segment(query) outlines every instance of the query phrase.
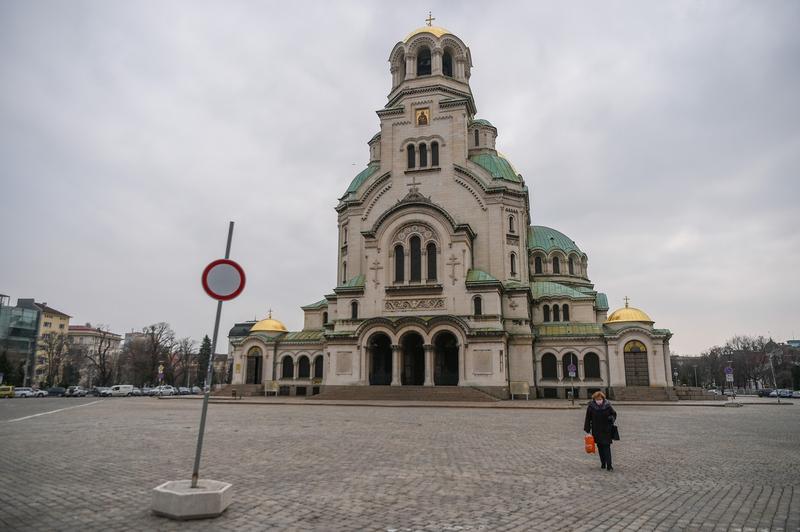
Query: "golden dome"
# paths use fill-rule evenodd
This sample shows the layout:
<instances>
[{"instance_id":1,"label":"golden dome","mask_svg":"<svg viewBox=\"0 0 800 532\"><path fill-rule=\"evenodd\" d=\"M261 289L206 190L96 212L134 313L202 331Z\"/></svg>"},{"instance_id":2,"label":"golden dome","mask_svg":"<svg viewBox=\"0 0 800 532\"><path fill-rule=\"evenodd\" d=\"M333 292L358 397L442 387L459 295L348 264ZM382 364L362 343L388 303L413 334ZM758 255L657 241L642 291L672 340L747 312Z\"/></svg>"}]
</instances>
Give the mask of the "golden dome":
<instances>
[{"instance_id":1,"label":"golden dome","mask_svg":"<svg viewBox=\"0 0 800 532\"><path fill-rule=\"evenodd\" d=\"M263 332L288 332L288 331L284 324L281 322L272 318L272 311L270 310L268 317L254 324L248 333Z\"/></svg>"},{"instance_id":2,"label":"golden dome","mask_svg":"<svg viewBox=\"0 0 800 532\"><path fill-rule=\"evenodd\" d=\"M605 323L624 322L643 322L653 324L653 320L643 311L633 307L629 307L628 302L626 297L625 307L614 311L607 319Z\"/></svg>"},{"instance_id":3,"label":"golden dome","mask_svg":"<svg viewBox=\"0 0 800 532\"><path fill-rule=\"evenodd\" d=\"M407 42L414 36L418 34L425 33L429 33L439 38L446 34L450 34L451 32L445 28L433 26L427 26L427 25L413 31L406 36L403 41Z\"/></svg>"}]
</instances>

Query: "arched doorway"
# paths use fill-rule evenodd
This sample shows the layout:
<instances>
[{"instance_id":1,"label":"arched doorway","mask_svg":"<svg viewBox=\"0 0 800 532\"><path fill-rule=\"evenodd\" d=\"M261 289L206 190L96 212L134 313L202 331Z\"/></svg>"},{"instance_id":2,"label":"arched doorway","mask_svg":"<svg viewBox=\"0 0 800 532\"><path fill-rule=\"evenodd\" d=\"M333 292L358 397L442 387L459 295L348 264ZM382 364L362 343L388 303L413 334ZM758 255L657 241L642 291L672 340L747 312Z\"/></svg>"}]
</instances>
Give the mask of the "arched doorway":
<instances>
[{"instance_id":1,"label":"arched doorway","mask_svg":"<svg viewBox=\"0 0 800 532\"><path fill-rule=\"evenodd\" d=\"M307 356L303 355L298 360L298 379L306 379L310 378L310 361Z\"/></svg>"},{"instance_id":2,"label":"arched doorway","mask_svg":"<svg viewBox=\"0 0 800 532\"><path fill-rule=\"evenodd\" d=\"M626 343L624 347L624 359L626 386L650 386L647 352L647 348L643 343L637 340L633 340Z\"/></svg>"},{"instance_id":3,"label":"arched doorway","mask_svg":"<svg viewBox=\"0 0 800 532\"><path fill-rule=\"evenodd\" d=\"M294 379L294 363L292 357L288 355L283 357L281 364L282 368L281 373L281 379Z\"/></svg>"},{"instance_id":4,"label":"arched doorway","mask_svg":"<svg viewBox=\"0 0 800 532\"><path fill-rule=\"evenodd\" d=\"M457 386L459 381L459 347L457 339L451 332L442 332L436 336L434 343L434 384L444 386Z\"/></svg>"},{"instance_id":5,"label":"arched doorway","mask_svg":"<svg viewBox=\"0 0 800 532\"><path fill-rule=\"evenodd\" d=\"M368 344L370 369L369 374L369 381L370 385L390 385L392 380L392 361L391 340L385 333L378 333L369 338Z\"/></svg>"},{"instance_id":6,"label":"arched doorway","mask_svg":"<svg viewBox=\"0 0 800 532\"><path fill-rule=\"evenodd\" d=\"M323 379L324 369L324 360L322 355L319 355L314 358L313 367L313 373L315 379Z\"/></svg>"},{"instance_id":7,"label":"arched doorway","mask_svg":"<svg viewBox=\"0 0 800 532\"><path fill-rule=\"evenodd\" d=\"M247 352L246 371L246 384L262 384L262 369L263 359L261 349L257 347L253 347Z\"/></svg>"},{"instance_id":8,"label":"arched doorway","mask_svg":"<svg viewBox=\"0 0 800 532\"><path fill-rule=\"evenodd\" d=\"M401 341L402 351L402 378L401 383L404 385L411 385L420 386L424 384L425 378L425 367L424 342L422 336L415 332L410 332L403 336Z\"/></svg>"}]
</instances>

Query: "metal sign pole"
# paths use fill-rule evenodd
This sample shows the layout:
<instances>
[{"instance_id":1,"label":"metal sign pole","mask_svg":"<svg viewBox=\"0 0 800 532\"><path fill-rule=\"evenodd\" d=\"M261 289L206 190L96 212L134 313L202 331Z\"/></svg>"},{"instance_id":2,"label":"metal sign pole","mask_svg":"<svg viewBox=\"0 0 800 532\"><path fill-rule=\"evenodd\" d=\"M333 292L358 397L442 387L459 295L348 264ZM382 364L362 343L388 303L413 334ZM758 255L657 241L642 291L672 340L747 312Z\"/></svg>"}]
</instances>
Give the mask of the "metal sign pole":
<instances>
[{"instance_id":1,"label":"metal sign pole","mask_svg":"<svg viewBox=\"0 0 800 532\"><path fill-rule=\"evenodd\" d=\"M192 489L198 487L200 457L201 456L204 432L213 373L213 362L218 336L218 332L223 300L219 300L217 304L216 314L211 349L207 369L201 418L191 484ZM233 220L229 224L229 228L225 255L225 259L229 259L234 225Z\"/></svg>"}]
</instances>

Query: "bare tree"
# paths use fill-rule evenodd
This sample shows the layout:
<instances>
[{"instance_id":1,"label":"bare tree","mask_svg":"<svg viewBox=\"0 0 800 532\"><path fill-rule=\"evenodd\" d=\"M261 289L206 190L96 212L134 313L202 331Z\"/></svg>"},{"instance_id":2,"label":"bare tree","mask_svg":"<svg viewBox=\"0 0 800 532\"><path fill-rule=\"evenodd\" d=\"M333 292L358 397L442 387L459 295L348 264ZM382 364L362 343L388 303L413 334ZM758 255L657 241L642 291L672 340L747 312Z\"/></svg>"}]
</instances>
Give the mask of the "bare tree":
<instances>
[{"instance_id":1,"label":"bare tree","mask_svg":"<svg viewBox=\"0 0 800 532\"><path fill-rule=\"evenodd\" d=\"M144 336L146 340L144 345L145 349L145 361L148 367L150 374L155 381L158 371L158 366L162 363L171 361L171 353L175 343L175 335L168 323L160 322L148 326L143 329ZM169 380L172 380L172 375L168 373L165 377ZM169 364L165 364L167 370L170 370Z\"/></svg>"},{"instance_id":2,"label":"bare tree","mask_svg":"<svg viewBox=\"0 0 800 532\"><path fill-rule=\"evenodd\" d=\"M174 383L179 385L184 384L189 385L188 381L190 369L197 361L197 353L195 353L195 342L187 337L179 340L172 351L171 361L171 367L174 378Z\"/></svg>"},{"instance_id":3,"label":"bare tree","mask_svg":"<svg viewBox=\"0 0 800 532\"><path fill-rule=\"evenodd\" d=\"M44 354L45 362L45 385L50 386L55 384L70 348L67 335L62 333L45 333L41 338L39 343L40 353Z\"/></svg>"},{"instance_id":4,"label":"bare tree","mask_svg":"<svg viewBox=\"0 0 800 532\"><path fill-rule=\"evenodd\" d=\"M117 355L112 334L107 326L100 325L95 328L97 335L93 344L88 346L83 346L83 357L87 368L95 377L94 383L100 386L107 386L112 384L112 380L117 370Z\"/></svg>"}]
</instances>

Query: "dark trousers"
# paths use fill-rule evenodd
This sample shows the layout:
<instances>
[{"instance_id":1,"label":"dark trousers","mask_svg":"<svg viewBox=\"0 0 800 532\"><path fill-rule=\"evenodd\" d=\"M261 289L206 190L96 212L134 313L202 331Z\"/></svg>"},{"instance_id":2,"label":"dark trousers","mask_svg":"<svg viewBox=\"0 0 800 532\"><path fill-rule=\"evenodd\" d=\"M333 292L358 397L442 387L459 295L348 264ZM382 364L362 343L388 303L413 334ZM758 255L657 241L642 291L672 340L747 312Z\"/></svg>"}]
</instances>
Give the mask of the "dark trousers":
<instances>
[{"instance_id":1,"label":"dark trousers","mask_svg":"<svg viewBox=\"0 0 800 532\"><path fill-rule=\"evenodd\" d=\"M598 452L600 459L601 465L605 465L610 468L612 465L611 444L597 444Z\"/></svg>"}]
</instances>

